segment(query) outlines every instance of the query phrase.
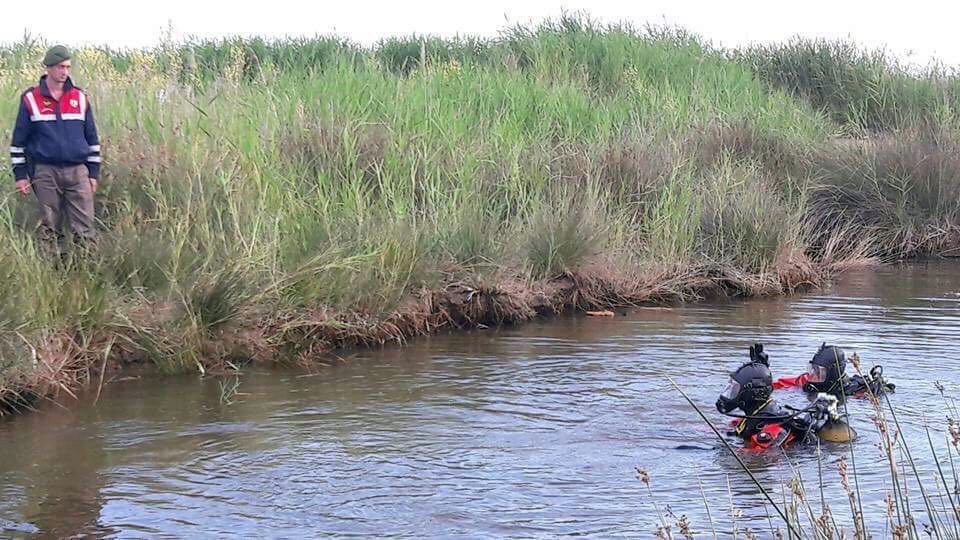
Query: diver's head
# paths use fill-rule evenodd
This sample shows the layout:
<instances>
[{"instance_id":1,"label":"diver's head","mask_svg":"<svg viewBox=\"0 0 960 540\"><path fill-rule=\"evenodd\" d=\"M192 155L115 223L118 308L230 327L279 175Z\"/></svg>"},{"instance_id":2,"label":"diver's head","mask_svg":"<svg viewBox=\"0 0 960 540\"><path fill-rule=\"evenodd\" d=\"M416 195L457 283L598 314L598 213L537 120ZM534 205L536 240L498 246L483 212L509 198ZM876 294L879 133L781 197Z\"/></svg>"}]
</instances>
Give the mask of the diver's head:
<instances>
[{"instance_id":1,"label":"diver's head","mask_svg":"<svg viewBox=\"0 0 960 540\"><path fill-rule=\"evenodd\" d=\"M772 393L772 376L767 364L759 361L752 361L743 365L730 375L730 380L726 389L718 398L716 405L719 412L726 414L738 408L748 414L752 414L764 404L770 397Z\"/></svg>"},{"instance_id":2,"label":"diver's head","mask_svg":"<svg viewBox=\"0 0 960 540\"><path fill-rule=\"evenodd\" d=\"M842 380L845 374L846 362L845 354L841 348L836 346L829 346L823 343L808 365L808 380L804 387L807 392L826 392L835 394L842 393L843 384Z\"/></svg>"}]
</instances>

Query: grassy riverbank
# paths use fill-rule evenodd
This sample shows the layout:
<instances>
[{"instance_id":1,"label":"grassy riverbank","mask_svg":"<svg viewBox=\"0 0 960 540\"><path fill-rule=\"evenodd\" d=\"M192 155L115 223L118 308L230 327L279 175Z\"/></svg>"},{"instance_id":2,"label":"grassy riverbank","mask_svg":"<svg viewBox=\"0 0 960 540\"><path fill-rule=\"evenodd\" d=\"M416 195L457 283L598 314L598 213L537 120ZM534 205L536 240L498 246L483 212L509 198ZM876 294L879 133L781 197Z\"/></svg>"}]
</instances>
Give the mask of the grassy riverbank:
<instances>
[{"instance_id":1,"label":"grassy riverbank","mask_svg":"<svg viewBox=\"0 0 960 540\"><path fill-rule=\"evenodd\" d=\"M99 380L104 367L150 361L164 371L218 372L245 361L307 362L340 345L381 343L446 328L519 321L555 312L667 299L689 299L710 291L772 295L816 283L852 264L925 254L949 254L956 248L960 171L957 79L943 70L907 71L891 59L838 43L803 42L739 51L716 50L684 32L601 27L572 17L534 28L508 28L496 41L395 38L368 50L334 38L270 43L257 40L164 45L148 51L80 50L73 79L93 96L106 162L98 209L103 240L96 254L69 257L59 266L41 255L31 233L33 203L6 192L0 202L0 399L7 409L24 405L23 396L56 394ZM8 138L19 93L36 80L42 44L22 43L0 47L0 136Z\"/></svg>"}]
</instances>

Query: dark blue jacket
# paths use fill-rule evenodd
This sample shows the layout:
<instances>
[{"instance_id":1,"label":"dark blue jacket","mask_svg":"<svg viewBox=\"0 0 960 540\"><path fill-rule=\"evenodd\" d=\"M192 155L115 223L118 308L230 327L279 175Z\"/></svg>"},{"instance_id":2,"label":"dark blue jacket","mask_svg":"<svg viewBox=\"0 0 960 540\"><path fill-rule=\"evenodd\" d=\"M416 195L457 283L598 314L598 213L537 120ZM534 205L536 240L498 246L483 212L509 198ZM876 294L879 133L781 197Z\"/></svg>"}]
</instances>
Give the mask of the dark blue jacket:
<instances>
[{"instance_id":1,"label":"dark blue jacket","mask_svg":"<svg viewBox=\"0 0 960 540\"><path fill-rule=\"evenodd\" d=\"M86 164L90 178L98 178L101 161L99 141L91 107L85 94L67 78L60 101L53 98L46 84L46 74L36 87L32 87L23 93L10 147L11 162L15 179L28 179L34 164L69 165Z\"/></svg>"}]
</instances>

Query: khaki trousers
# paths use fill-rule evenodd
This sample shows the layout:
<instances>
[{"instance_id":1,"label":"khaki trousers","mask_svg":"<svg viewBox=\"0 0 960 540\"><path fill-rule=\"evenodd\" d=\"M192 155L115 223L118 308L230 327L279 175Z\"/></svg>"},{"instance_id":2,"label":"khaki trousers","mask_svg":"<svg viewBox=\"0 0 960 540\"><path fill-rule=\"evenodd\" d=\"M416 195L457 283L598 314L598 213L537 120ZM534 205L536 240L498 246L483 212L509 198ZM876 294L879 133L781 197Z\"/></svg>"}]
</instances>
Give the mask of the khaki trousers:
<instances>
[{"instance_id":1,"label":"khaki trousers","mask_svg":"<svg viewBox=\"0 0 960 540\"><path fill-rule=\"evenodd\" d=\"M56 248L61 248L64 240L64 221L68 219L76 241L82 244L89 244L96 241L96 232L94 226L94 195L89 180L87 166L81 165L57 166L37 163L31 180L32 188L38 200L41 223L41 237L47 243L56 242Z\"/></svg>"}]
</instances>

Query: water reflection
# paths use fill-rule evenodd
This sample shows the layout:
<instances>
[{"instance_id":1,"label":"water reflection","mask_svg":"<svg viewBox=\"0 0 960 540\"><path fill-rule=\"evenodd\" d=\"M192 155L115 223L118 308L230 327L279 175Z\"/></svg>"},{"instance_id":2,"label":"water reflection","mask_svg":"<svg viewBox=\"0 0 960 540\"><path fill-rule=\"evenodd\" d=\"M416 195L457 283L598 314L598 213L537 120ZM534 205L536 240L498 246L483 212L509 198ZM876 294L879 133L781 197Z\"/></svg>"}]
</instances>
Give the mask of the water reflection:
<instances>
[{"instance_id":1,"label":"water reflection","mask_svg":"<svg viewBox=\"0 0 960 540\"><path fill-rule=\"evenodd\" d=\"M20 433L18 437L18 449L3 452L3 472L0 476L3 484L15 488L9 494L10 501L16 501L14 519L9 528L13 531L39 530L52 537L59 537L90 533L98 529L99 511L103 504L102 490L105 485L100 471L108 465L97 423L86 414L51 408L39 414L18 419L16 428ZM4 499L8 499L8 491L4 489Z\"/></svg>"},{"instance_id":2,"label":"water reflection","mask_svg":"<svg viewBox=\"0 0 960 540\"><path fill-rule=\"evenodd\" d=\"M505 329L436 336L380 351L352 353L345 361L310 373L287 371L250 373L242 377L239 402L221 406L217 383L190 376L110 385L96 407L89 396L67 410L53 407L0 425L0 536L28 535L32 527L51 537L80 533L132 536L260 535L289 536L333 534L494 537L569 534L648 536L657 518L633 467L647 467L658 502L688 516L699 530L706 528L708 506L720 532L730 525L731 505L743 513L737 523L767 531L767 510L755 487L666 380L674 377L719 425L725 420L713 411L713 401L753 341L764 341L776 376L799 374L823 340L842 344L869 364L883 363L899 391L891 398L908 438L925 443L924 419L936 417L934 438L943 441L943 402L931 381L943 380L958 397L957 357L950 343L960 320L960 274L953 265L921 265L846 275L829 289L809 295L638 310L614 319L570 318ZM816 494L819 475L824 477L824 495L841 514L846 500L835 471L846 447L825 445L820 455L808 448L744 457L765 485L778 486L799 471ZM885 470L864 402L850 402L854 425L864 436L856 446L866 513L876 520L884 515ZM916 456L921 476L933 482L936 466L926 454ZM797 406L807 401L801 392L784 392L778 398Z\"/></svg>"}]
</instances>

